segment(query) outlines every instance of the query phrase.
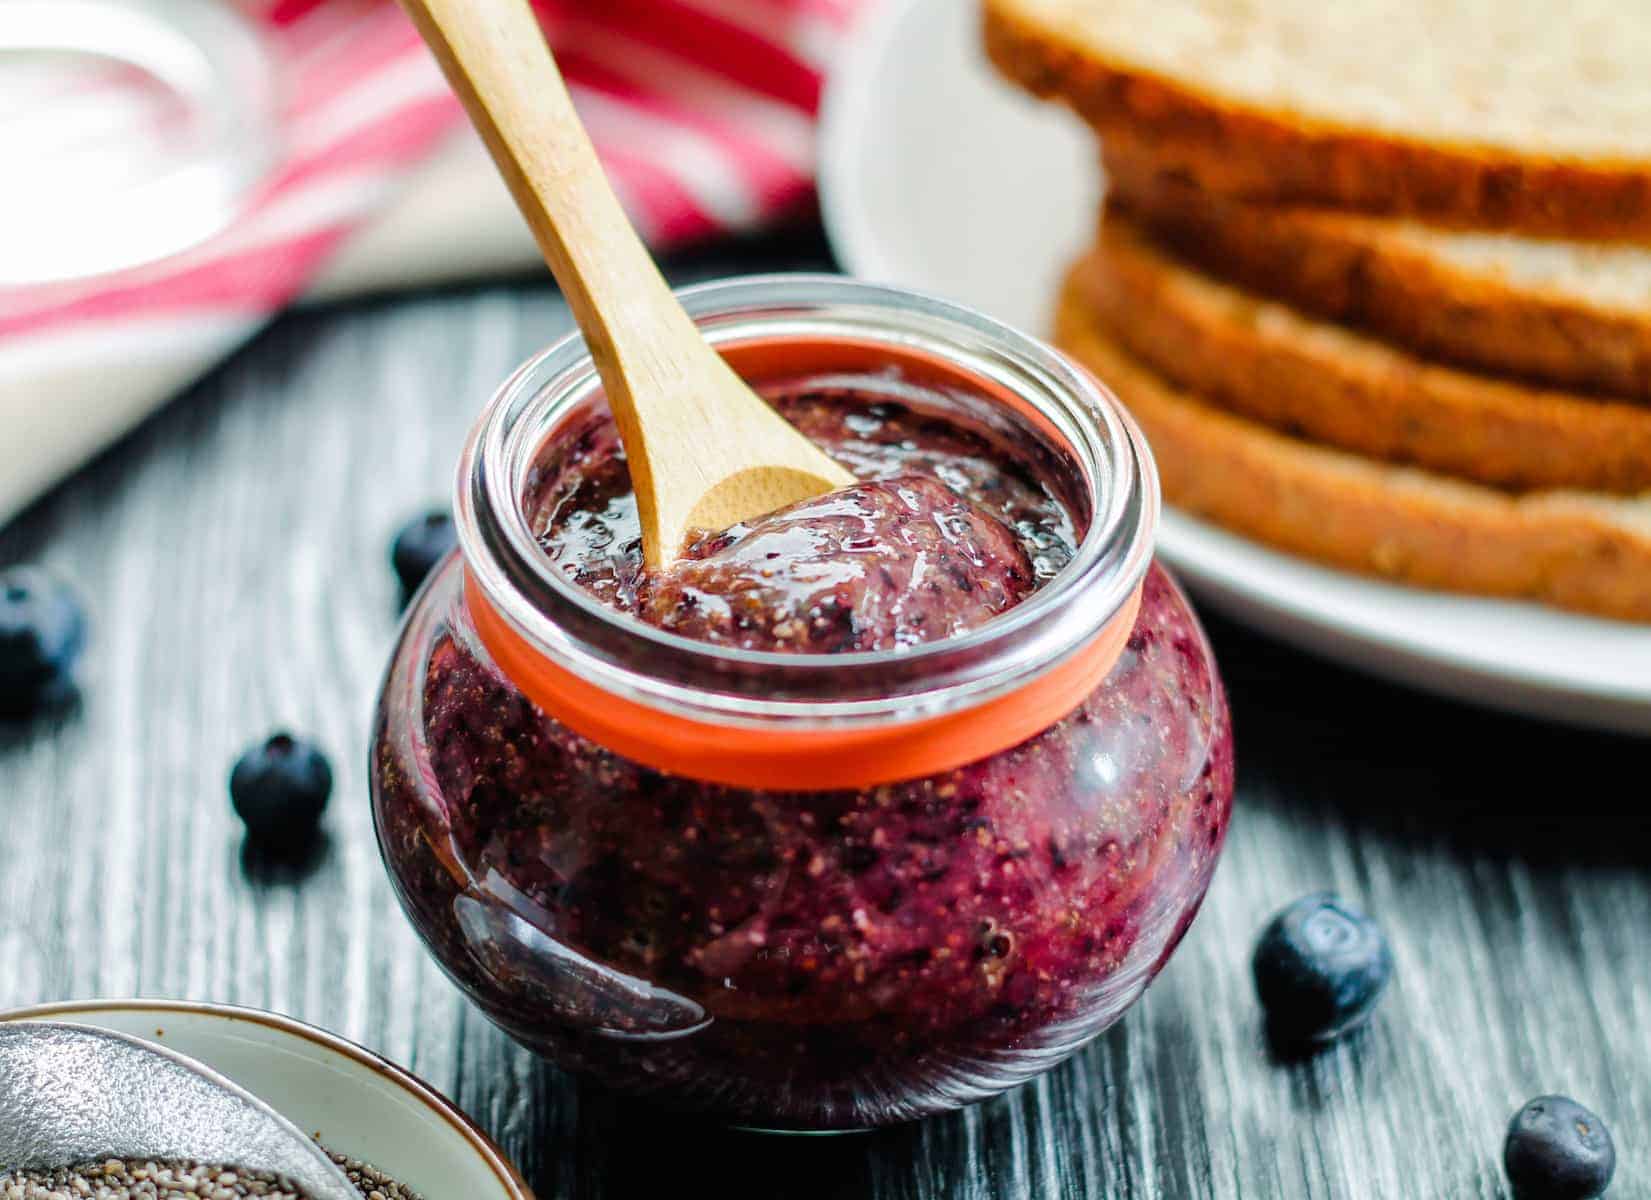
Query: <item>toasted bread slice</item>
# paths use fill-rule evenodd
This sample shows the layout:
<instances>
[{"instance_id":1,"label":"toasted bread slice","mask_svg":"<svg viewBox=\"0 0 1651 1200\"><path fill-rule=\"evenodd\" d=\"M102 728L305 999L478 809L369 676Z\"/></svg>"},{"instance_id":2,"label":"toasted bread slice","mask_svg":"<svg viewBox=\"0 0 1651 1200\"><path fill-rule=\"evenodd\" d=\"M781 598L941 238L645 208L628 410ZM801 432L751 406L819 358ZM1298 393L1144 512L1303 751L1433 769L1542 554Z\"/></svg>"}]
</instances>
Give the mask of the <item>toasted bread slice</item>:
<instances>
[{"instance_id":1,"label":"toasted bread slice","mask_svg":"<svg viewBox=\"0 0 1651 1200\"><path fill-rule=\"evenodd\" d=\"M1651 623L1651 495L1632 500L1581 492L1553 491L1514 496L1412 468L1393 466L1310 444L1219 409L1176 387L1134 359L1101 331L1087 302L1082 266L1069 277L1057 313L1057 343L1114 389L1142 425L1151 443L1169 502L1264 543L1343 568L1423 587L1539 601L1595 615Z\"/></svg>"},{"instance_id":2,"label":"toasted bread slice","mask_svg":"<svg viewBox=\"0 0 1651 1200\"><path fill-rule=\"evenodd\" d=\"M1113 204L1120 204L1177 254L1222 277L1332 320L1358 326L1428 357L1566 388L1596 391L1651 403L1651 247L1446 230L1410 221L1299 207L1253 204L1212 195L1109 148L1105 159Z\"/></svg>"},{"instance_id":3,"label":"toasted bread slice","mask_svg":"<svg viewBox=\"0 0 1651 1200\"><path fill-rule=\"evenodd\" d=\"M1342 0L1332 5L1309 0L985 0L987 53L1006 75L1037 94L1065 101L1107 137L1128 136L1205 189L1233 195L1441 218L1483 228L1516 229L1562 236L1625 237L1651 233L1651 20L1636 2L1585 0L1559 5L1532 0Z\"/></svg>"},{"instance_id":4,"label":"toasted bread slice","mask_svg":"<svg viewBox=\"0 0 1651 1200\"><path fill-rule=\"evenodd\" d=\"M1538 389L1423 362L1403 351L1214 280L1174 260L1117 213L1104 218L1099 246L1074 278L1094 319L1120 345L1165 378L1229 410L1289 433L1375 458L1416 465L1472 481L1514 490L1568 487L1633 495L1651 488L1651 406L1607 401L1581 394Z\"/></svg>"}]
</instances>

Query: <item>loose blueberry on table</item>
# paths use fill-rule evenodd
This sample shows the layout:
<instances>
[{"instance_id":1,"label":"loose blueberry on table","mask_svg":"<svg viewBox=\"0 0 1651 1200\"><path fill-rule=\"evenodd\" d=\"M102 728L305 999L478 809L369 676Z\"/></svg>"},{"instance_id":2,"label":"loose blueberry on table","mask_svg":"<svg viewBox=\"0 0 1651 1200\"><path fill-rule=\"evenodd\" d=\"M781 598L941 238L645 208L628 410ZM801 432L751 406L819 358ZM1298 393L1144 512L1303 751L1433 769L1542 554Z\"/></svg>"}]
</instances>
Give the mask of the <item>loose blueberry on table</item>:
<instances>
[{"instance_id":1,"label":"loose blueberry on table","mask_svg":"<svg viewBox=\"0 0 1651 1200\"><path fill-rule=\"evenodd\" d=\"M1255 984L1273 1037L1287 1046L1330 1041L1366 1022L1394 972L1391 952L1383 932L1365 913L1333 894L1319 893L1303 897L1274 916L1258 939L1252 962Z\"/></svg>"},{"instance_id":2,"label":"loose blueberry on table","mask_svg":"<svg viewBox=\"0 0 1651 1200\"><path fill-rule=\"evenodd\" d=\"M399 530L392 544L391 561L406 598L415 593L429 574L457 545L457 535L453 519L446 511L432 510L411 520Z\"/></svg>"},{"instance_id":3,"label":"loose blueberry on table","mask_svg":"<svg viewBox=\"0 0 1651 1200\"><path fill-rule=\"evenodd\" d=\"M532 705L485 655L461 614L457 569L447 568L413 612L379 715L373 779L381 844L405 907L440 960L490 1016L526 1044L614 1086L744 1124L809 1129L863 1127L950 1108L1034 1075L1117 1017L1165 961L1196 912L1225 833L1233 783L1226 701L1206 642L1182 594L1158 568L1148 572L1137 625L1109 679L1067 717L1015 748L930 777L863 790L771 792L710 784L650 769L587 740ZM728 648L813 654L905 648L966 632L1016 606L1053 578L1072 556L1081 524L1039 464L957 422L864 393L769 390L781 412L863 482L700 540L663 573L645 569L629 473L612 422L599 418L550 442L530 475L523 503L552 567L607 606L654 627Z\"/></svg>"},{"instance_id":4,"label":"loose blueberry on table","mask_svg":"<svg viewBox=\"0 0 1651 1200\"><path fill-rule=\"evenodd\" d=\"M1616 1158L1613 1141L1605 1125L1594 1113L1566 1096L1548 1095L1529 1100L1511 1120L1504 1148L1504 1164L1516 1200L1591 1200L1605 1191L1614 1173Z\"/></svg>"},{"instance_id":5,"label":"loose blueberry on table","mask_svg":"<svg viewBox=\"0 0 1651 1200\"><path fill-rule=\"evenodd\" d=\"M230 774L231 801L254 843L277 850L299 849L313 841L332 789L332 770L326 757L316 746L285 733L278 733L242 754Z\"/></svg>"},{"instance_id":6,"label":"loose blueberry on table","mask_svg":"<svg viewBox=\"0 0 1651 1200\"><path fill-rule=\"evenodd\" d=\"M0 718L23 718L66 699L73 694L73 671L85 645L86 632L85 614L76 596L64 582L38 568L14 567L0 573Z\"/></svg>"}]
</instances>

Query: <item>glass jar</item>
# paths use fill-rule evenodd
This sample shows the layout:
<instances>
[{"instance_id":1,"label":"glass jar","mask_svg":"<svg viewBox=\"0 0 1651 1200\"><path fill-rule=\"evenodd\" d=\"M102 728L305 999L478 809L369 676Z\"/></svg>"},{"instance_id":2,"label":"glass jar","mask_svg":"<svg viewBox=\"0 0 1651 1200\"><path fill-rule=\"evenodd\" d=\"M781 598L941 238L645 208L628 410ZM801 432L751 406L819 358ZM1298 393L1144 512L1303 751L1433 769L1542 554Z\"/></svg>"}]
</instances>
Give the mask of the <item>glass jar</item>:
<instances>
[{"instance_id":1,"label":"glass jar","mask_svg":"<svg viewBox=\"0 0 1651 1200\"><path fill-rule=\"evenodd\" d=\"M1189 925L1209 883L1229 820L1233 764L1228 710L1208 644L1181 591L1150 558L1159 501L1155 474L1141 435L1108 392L1048 347L970 311L900 291L836 278L797 276L714 283L682 294L706 335L751 382L804 378L886 390L942 419L982 428L1037 462L1072 512L1078 534L1070 560L1020 604L962 635L891 651L821 654L748 651L687 640L610 609L559 574L536 542L528 504L544 454L601 418L599 381L581 340L572 337L532 359L504 384L479 421L460 465L457 500L461 547L414 599L382 690L370 766L381 852L404 908L446 972L507 1033L560 1065L622 1090L754 1128L821 1131L865 1128L952 1109L1007 1089L1055 1065L1115 1021L1153 979Z\"/></svg>"}]
</instances>

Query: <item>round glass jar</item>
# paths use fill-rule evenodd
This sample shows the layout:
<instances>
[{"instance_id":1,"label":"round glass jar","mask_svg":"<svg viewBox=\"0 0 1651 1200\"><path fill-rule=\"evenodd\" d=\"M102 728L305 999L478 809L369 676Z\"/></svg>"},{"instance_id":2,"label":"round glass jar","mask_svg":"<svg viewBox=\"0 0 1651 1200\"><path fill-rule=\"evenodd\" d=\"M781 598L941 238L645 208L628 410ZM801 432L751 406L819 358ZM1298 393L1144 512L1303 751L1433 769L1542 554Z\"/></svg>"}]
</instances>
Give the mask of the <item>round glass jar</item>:
<instances>
[{"instance_id":1,"label":"round glass jar","mask_svg":"<svg viewBox=\"0 0 1651 1200\"><path fill-rule=\"evenodd\" d=\"M967 310L903 291L830 277L787 276L716 283L682 293L705 334L752 384L863 389L932 420L976 430L1045 478L1072 518L1071 554L1022 602L960 635L892 650L839 653L758 652L686 639L608 607L559 571L537 541L532 500L546 458L605 418L593 364L576 336L534 357L504 384L477 424L459 469L457 507L461 546L415 597L382 688L370 776L381 850L402 904L442 967L494 1021L529 1048L617 1089L749 1127L816 1131L866 1128L955 1108L1014 1086L1058 1063L1116 1020L1161 969L1200 906L1226 835L1234 767L1226 699L1206 640L1181 591L1150 558L1158 507L1156 476L1140 433L1105 389L1048 347Z\"/></svg>"}]
</instances>

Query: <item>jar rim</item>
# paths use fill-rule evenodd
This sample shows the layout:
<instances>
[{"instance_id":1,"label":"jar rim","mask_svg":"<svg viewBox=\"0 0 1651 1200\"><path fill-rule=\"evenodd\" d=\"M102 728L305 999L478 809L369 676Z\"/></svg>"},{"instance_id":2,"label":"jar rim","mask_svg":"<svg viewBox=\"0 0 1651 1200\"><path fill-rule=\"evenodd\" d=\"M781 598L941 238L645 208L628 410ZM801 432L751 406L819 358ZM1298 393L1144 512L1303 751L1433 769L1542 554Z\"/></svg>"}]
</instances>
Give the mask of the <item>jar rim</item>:
<instances>
[{"instance_id":1,"label":"jar rim","mask_svg":"<svg viewBox=\"0 0 1651 1200\"><path fill-rule=\"evenodd\" d=\"M678 296L713 345L850 336L898 359L928 352L1012 393L1044 419L1061 450L1082 468L1091 517L1070 561L1021 603L959 636L902 648L829 654L753 651L685 638L609 607L557 571L538 543L523 504L527 473L546 439L601 391L594 367L577 330L528 359L496 391L472 430L459 463L455 508L463 557L473 585L518 636L536 651L612 695L703 720L740 725L878 723L915 719L986 702L1016 689L1076 652L1130 603L1150 562L1159 504L1156 470L1139 429L1106 386L1051 347L971 309L906 289L829 275L789 274L723 280L679 290Z\"/></svg>"}]
</instances>

